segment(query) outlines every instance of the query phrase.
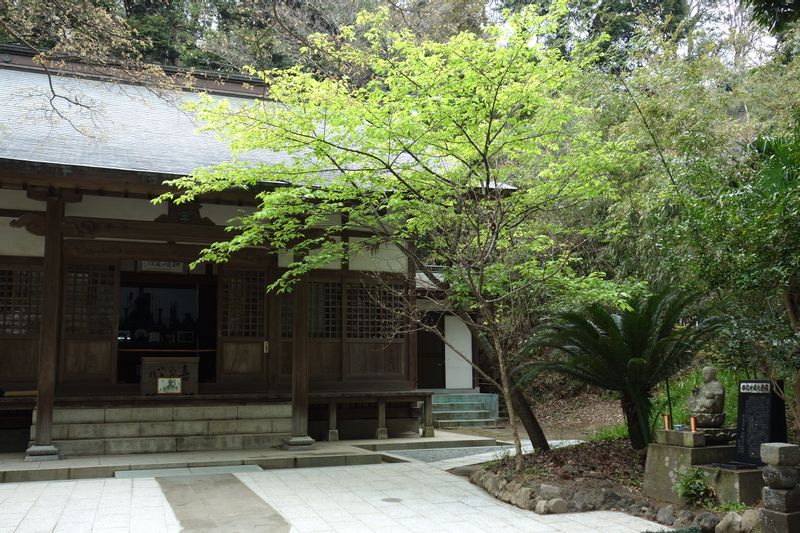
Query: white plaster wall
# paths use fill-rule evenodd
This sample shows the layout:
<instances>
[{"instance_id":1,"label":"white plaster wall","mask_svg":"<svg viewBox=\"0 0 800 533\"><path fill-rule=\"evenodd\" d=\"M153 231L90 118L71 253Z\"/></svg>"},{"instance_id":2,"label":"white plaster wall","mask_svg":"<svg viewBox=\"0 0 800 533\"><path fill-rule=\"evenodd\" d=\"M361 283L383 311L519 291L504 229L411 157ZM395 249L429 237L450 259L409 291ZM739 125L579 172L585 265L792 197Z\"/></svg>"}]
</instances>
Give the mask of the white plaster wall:
<instances>
[{"instance_id":1,"label":"white plaster wall","mask_svg":"<svg viewBox=\"0 0 800 533\"><path fill-rule=\"evenodd\" d=\"M46 210L46 203L42 201L33 200L27 197L26 191L13 189L0 189L0 208L7 209L14 209L38 211L42 211Z\"/></svg>"},{"instance_id":2,"label":"white plaster wall","mask_svg":"<svg viewBox=\"0 0 800 533\"><path fill-rule=\"evenodd\" d=\"M294 261L294 254L290 252L283 252L278 254L278 267L283 268L289 267L287 266Z\"/></svg>"},{"instance_id":3,"label":"white plaster wall","mask_svg":"<svg viewBox=\"0 0 800 533\"><path fill-rule=\"evenodd\" d=\"M213 221L216 225L227 225L230 220L239 216L251 214L256 208L249 206L239 206L208 204L202 204L200 210L201 217L206 217Z\"/></svg>"},{"instance_id":4,"label":"white plaster wall","mask_svg":"<svg viewBox=\"0 0 800 533\"><path fill-rule=\"evenodd\" d=\"M341 224L341 215L327 215L325 221L321 222L323 223L316 224L312 227L322 228Z\"/></svg>"},{"instance_id":5,"label":"white plaster wall","mask_svg":"<svg viewBox=\"0 0 800 533\"><path fill-rule=\"evenodd\" d=\"M14 228L10 226L10 222L15 219L7 217L0 217L0 255L17 256L44 257L44 237L33 235L23 228Z\"/></svg>"},{"instance_id":6,"label":"white plaster wall","mask_svg":"<svg viewBox=\"0 0 800 533\"><path fill-rule=\"evenodd\" d=\"M339 260L337 261L333 261L325 264L319 267L319 269L326 270L341 270L341 261ZM316 255L319 251L312 250L310 255ZM334 236L333 239L338 242L342 239ZM279 261L280 263L280 256Z\"/></svg>"},{"instance_id":7,"label":"white plaster wall","mask_svg":"<svg viewBox=\"0 0 800 533\"><path fill-rule=\"evenodd\" d=\"M360 254L356 254L350 257L349 264L350 270L359 271L388 272L399 273L403 273L407 272L408 262L406 257L395 245L388 243L384 243L373 253L368 251ZM351 241L356 241L363 240L362 238L351 238Z\"/></svg>"},{"instance_id":8,"label":"white plaster wall","mask_svg":"<svg viewBox=\"0 0 800 533\"><path fill-rule=\"evenodd\" d=\"M65 216L89 217L98 218L112 218L129 220L152 221L159 216L167 213L167 205L163 203L156 205L145 199L139 199L83 195L82 201L65 203Z\"/></svg>"},{"instance_id":9,"label":"white plaster wall","mask_svg":"<svg viewBox=\"0 0 800 533\"><path fill-rule=\"evenodd\" d=\"M461 357L459 353L472 361L472 339L469 330L460 318L447 315L444 326L446 342L445 347L445 385L447 389L464 389L473 387L471 365Z\"/></svg>"}]
</instances>

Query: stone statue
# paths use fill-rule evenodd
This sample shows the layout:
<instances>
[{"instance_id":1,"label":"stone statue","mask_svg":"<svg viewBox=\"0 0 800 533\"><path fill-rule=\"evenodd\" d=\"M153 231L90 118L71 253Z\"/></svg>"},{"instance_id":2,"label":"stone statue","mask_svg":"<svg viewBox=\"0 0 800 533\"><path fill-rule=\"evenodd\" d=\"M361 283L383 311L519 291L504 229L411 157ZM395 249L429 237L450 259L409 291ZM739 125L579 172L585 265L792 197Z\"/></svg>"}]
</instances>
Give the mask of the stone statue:
<instances>
[{"instance_id":1,"label":"stone statue","mask_svg":"<svg viewBox=\"0 0 800 533\"><path fill-rule=\"evenodd\" d=\"M703 383L699 388L693 388L688 403L689 415L696 417L696 424L698 428L721 428L724 423L724 411L725 391L723 387L716 379L716 369L713 367L704 367L702 371Z\"/></svg>"}]
</instances>

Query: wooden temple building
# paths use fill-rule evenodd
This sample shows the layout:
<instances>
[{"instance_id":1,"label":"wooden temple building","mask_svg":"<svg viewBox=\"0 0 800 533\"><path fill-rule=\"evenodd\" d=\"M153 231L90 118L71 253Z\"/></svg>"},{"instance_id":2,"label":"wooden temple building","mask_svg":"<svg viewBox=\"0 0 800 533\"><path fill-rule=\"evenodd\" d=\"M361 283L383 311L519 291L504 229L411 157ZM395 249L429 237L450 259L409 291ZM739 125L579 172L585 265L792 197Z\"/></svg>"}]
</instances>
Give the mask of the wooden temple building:
<instances>
[{"instance_id":1,"label":"wooden temple building","mask_svg":"<svg viewBox=\"0 0 800 533\"><path fill-rule=\"evenodd\" d=\"M28 56L0 48L0 390L0 415L7 427L14 419L31 426L27 460L47 460L66 455L194 450L278 445L307 446L322 438L416 434L421 416L424 436L433 434L430 389L442 388L469 389L474 385L470 366L427 338L423 368L419 368L416 333L386 336L391 307L402 301L363 273L376 272L413 296L417 288L408 285L409 262L390 246L311 273L287 296L264 291L293 257L256 248L240 253L224 264L188 267L205 245L226 238L225 225L236 216L256 208L252 191L215 193L192 205L154 204L150 201L165 190L162 182L229 159L228 147L208 134L195 133L196 123L177 104L139 87L64 75L47 76ZM234 78L208 86L217 97L248 98L248 91ZM469 334L448 316L456 343L471 351ZM57 92L88 104L87 108L51 98L50 81ZM256 153L255 160L274 161L278 154ZM187 91L178 100L196 97Z\"/></svg>"}]
</instances>

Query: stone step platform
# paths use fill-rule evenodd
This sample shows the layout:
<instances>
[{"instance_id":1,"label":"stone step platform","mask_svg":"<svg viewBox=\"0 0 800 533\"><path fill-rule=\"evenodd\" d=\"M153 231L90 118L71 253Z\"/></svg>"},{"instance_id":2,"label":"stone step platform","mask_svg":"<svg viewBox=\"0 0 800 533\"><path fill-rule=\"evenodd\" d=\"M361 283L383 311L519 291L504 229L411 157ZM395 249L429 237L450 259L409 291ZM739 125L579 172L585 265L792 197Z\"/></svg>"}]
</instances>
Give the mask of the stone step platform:
<instances>
[{"instance_id":1,"label":"stone step platform","mask_svg":"<svg viewBox=\"0 0 800 533\"><path fill-rule=\"evenodd\" d=\"M434 402L432 405L433 413L452 411L471 411L482 410L485 405L481 402Z\"/></svg>"},{"instance_id":2,"label":"stone step platform","mask_svg":"<svg viewBox=\"0 0 800 533\"><path fill-rule=\"evenodd\" d=\"M291 418L275 418L269 419L196 420L185 421L127 422L59 424L53 425L53 440L60 440L100 439L146 437L185 436L194 436L265 433L285 433L291 431ZM35 425L30 432L33 440Z\"/></svg>"},{"instance_id":3,"label":"stone step platform","mask_svg":"<svg viewBox=\"0 0 800 533\"><path fill-rule=\"evenodd\" d=\"M436 412L435 421L441 422L446 421L474 420L477 419L490 419L490 412L487 410L468 410L459 411L455 410L453 411L442 411Z\"/></svg>"},{"instance_id":4,"label":"stone step platform","mask_svg":"<svg viewBox=\"0 0 800 533\"><path fill-rule=\"evenodd\" d=\"M223 435L207 436L178 436L134 438L85 439L71 440L54 440L54 444L64 457L70 457L92 455L113 455L203 451L258 449L278 446L292 434L286 433Z\"/></svg>"},{"instance_id":5,"label":"stone step platform","mask_svg":"<svg viewBox=\"0 0 800 533\"><path fill-rule=\"evenodd\" d=\"M289 451L273 448L246 450L231 450L202 452L156 453L144 455L101 455L66 458L61 460L29 463L23 461L24 456L20 456L16 462L0 460L0 483L98 478L125 477L121 472L131 472L131 477L138 477L134 473L168 469L193 469L247 465L255 465L263 469L275 469L375 464L383 462L383 454L334 443L319 442L311 450Z\"/></svg>"},{"instance_id":6,"label":"stone step platform","mask_svg":"<svg viewBox=\"0 0 800 533\"><path fill-rule=\"evenodd\" d=\"M53 441L63 457L103 455L228 450L242 450L272 447L281 444L291 433L291 404L250 404L246 405L169 405L154 407L57 408L54 412ZM35 417L31 431L31 440L35 432Z\"/></svg>"},{"instance_id":7,"label":"stone step platform","mask_svg":"<svg viewBox=\"0 0 800 533\"><path fill-rule=\"evenodd\" d=\"M119 407L115 406L103 407L58 407L53 410L53 424L97 423L114 422L134 422L216 420L248 419L291 418L291 403L272 403L270 404L221 405L191 405L147 407ZM33 411L33 423L36 423L36 412Z\"/></svg>"}]
</instances>

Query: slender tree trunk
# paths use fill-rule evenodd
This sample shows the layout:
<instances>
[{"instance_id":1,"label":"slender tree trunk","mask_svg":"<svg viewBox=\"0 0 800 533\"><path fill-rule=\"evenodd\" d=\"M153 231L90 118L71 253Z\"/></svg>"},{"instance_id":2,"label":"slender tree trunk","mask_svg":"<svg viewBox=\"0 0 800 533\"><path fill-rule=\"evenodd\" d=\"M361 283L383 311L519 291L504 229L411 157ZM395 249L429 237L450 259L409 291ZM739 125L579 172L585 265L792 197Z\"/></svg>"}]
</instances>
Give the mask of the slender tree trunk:
<instances>
[{"instance_id":1,"label":"slender tree trunk","mask_svg":"<svg viewBox=\"0 0 800 533\"><path fill-rule=\"evenodd\" d=\"M643 450L647 445L646 438L642 431L642 426L635 400L627 393L623 392L621 400L621 405L625 416L631 445L634 450Z\"/></svg>"},{"instance_id":2,"label":"slender tree trunk","mask_svg":"<svg viewBox=\"0 0 800 533\"><path fill-rule=\"evenodd\" d=\"M511 393L513 402L519 418L524 426L534 448L540 451L549 451L550 447L542 428L538 421L522 391L518 387L514 387Z\"/></svg>"},{"instance_id":3,"label":"slender tree trunk","mask_svg":"<svg viewBox=\"0 0 800 533\"><path fill-rule=\"evenodd\" d=\"M502 388L513 436L516 454L515 459L515 467L518 472L522 470L522 449L516 421L516 413L514 406L512 389L509 378L505 351L495 343L495 349L498 365L500 371Z\"/></svg>"}]
</instances>

